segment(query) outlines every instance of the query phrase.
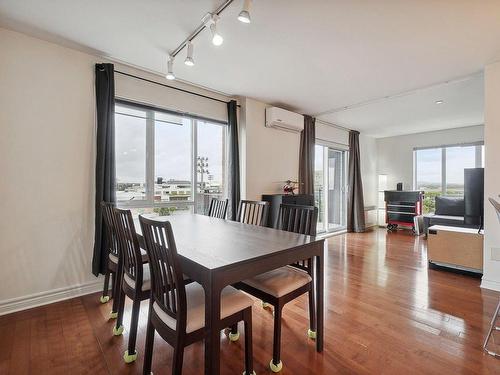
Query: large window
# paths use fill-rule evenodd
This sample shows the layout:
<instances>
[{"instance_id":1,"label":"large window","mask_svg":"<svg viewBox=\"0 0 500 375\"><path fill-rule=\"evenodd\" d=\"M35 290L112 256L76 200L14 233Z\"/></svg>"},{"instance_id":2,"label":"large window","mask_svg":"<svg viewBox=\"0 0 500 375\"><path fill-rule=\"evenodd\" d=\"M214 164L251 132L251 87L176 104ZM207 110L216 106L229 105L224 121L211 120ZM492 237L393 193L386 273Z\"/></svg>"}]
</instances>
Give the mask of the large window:
<instances>
[{"instance_id":1,"label":"large window","mask_svg":"<svg viewBox=\"0 0 500 375\"><path fill-rule=\"evenodd\" d=\"M418 149L414 150L414 188L420 190L425 190L424 209L424 213L426 213L434 211L434 206L435 196L441 195L454 196L463 196L464 190L464 169L469 168L482 167L484 164L484 145L480 144L472 144L468 145L461 145L445 146L436 148Z\"/></svg>"},{"instance_id":2,"label":"large window","mask_svg":"<svg viewBox=\"0 0 500 375\"><path fill-rule=\"evenodd\" d=\"M206 213L212 197L222 198L226 196L226 136L227 126L225 125L120 102L115 109L116 194L117 205L132 209L134 214L151 213L166 215L190 212Z\"/></svg>"}]
</instances>

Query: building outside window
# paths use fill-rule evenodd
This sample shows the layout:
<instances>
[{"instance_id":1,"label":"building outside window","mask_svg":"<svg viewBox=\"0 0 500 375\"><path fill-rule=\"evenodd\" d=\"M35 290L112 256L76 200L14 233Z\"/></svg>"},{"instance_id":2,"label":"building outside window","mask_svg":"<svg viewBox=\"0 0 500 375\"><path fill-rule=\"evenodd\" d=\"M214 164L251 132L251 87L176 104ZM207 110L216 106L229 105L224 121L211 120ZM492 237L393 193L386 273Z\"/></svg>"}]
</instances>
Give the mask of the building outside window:
<instances>
[{"instance_id":1,"label":"building outside window","mask_svg":"<svg viewBox=\"0 0 500 375\"><path fill-rule=\"evenodd\" d=\"M149 214L168 215L186 213L207 213L211 198L225 198L227 194L227 144L226 139L227 125L133 104L119 101L115 109L116 198L118 206L131 209L134 216L141 214Z\"/></svg>"},{"instance_id":2,"label":"building outside window","mask_svg":"<svg viewBox=\"0 0 500 375\"><path fill-rule=\"evenodd\" d=\"M482 142L476 144L454 145L430 148L414 149L414 189L425 191L424 206L424 213L434 212L435 207L435 197L441 195L462 197L464 193L464 169L469 168L484 167L484 146Z\"/></svg>"}]
</instances>

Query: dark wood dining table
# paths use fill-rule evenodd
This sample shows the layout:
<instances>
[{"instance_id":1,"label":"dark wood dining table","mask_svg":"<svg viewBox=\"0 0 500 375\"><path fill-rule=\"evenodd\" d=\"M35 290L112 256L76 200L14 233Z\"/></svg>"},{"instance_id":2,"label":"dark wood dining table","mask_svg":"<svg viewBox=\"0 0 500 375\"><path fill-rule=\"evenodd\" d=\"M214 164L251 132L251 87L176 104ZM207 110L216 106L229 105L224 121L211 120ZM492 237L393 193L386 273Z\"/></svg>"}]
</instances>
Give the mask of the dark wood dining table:
<instances>
[{"instance_id":1,"label":"dark wood dining table","mask_svg":"<svg viewBox=\"0 0 500 375\"><path fill-rule=\"evenodd\" d=\"M209 333L205 341L205 375L215 375L220 373L220 331L212 329L220 319L221 301L221 290L227 286L260 274L304 259L313 258L315 263L315 282L317 325L316 350L321 353L323 349L324 267L324 240L309 236L200 215L194 214L178 214L178 215L154 217L155 220L171 222L183 272L191 279L201 284L205 292L205 323ZM140 242L144 242L138 219L136 219L135 226Z\"/></svg>"}]
</instances>

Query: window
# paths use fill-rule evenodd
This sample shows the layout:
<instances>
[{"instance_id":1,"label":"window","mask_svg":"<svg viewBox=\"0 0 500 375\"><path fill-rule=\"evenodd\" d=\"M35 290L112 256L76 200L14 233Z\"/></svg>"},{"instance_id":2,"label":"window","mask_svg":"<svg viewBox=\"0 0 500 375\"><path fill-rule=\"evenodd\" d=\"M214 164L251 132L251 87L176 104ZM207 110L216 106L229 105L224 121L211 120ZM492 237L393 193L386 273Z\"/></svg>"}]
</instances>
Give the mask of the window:
<instances>
[{"instance_id":1,"label":"window","mask_svg":"<svg viewBox=\"0 0 500 375\"><path fill-rule=\"evenodd\" d=\"M222 198L226 197L226 154L226 125L165 112L160 110L119 102L115 109L116 196L118 206L132 209L134 215L145 213L166 215L190 212L205 213L208 209L212 197Z\"/></svg>"},{"instance_id":2,"label":"window","mask_svg":"<svg viewBox=\"0 0 500 375\"><path fill-rule=\"evenodd\" d=\"M463 196L464 190L464 168L484 167L484 145L480 144L472 144L468 145L458 145L414 150L414 174L415 178L414 185L415 189L421 190L425 190L424 207L424 213L433 212L434 208L435 197L440 195L455 196Z\"/></svg>"}]
</instances>

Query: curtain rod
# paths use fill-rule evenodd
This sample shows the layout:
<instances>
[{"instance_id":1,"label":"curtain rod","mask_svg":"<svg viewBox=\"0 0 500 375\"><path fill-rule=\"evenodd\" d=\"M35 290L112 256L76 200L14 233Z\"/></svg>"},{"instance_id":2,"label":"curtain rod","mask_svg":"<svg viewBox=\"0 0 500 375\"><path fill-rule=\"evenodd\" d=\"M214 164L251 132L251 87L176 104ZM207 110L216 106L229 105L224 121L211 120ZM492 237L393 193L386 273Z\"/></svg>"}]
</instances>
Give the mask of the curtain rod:
<instances>
[{"instance_id":1,"label":"curtain rod","mask_svg":"<svg viewBox=\"0 0 500 375\"><path fill-rule=\"evenodd\" d=\"M188 90L169 85L152 80L138 76L128 73L117 70L113 72L126 76L147 82L168 88L180 91L189 94L215 101L227 104L229 102L224 100L205 95ZM238 108L241 105L237 105Z\"/></svg>"}]
</instances>

